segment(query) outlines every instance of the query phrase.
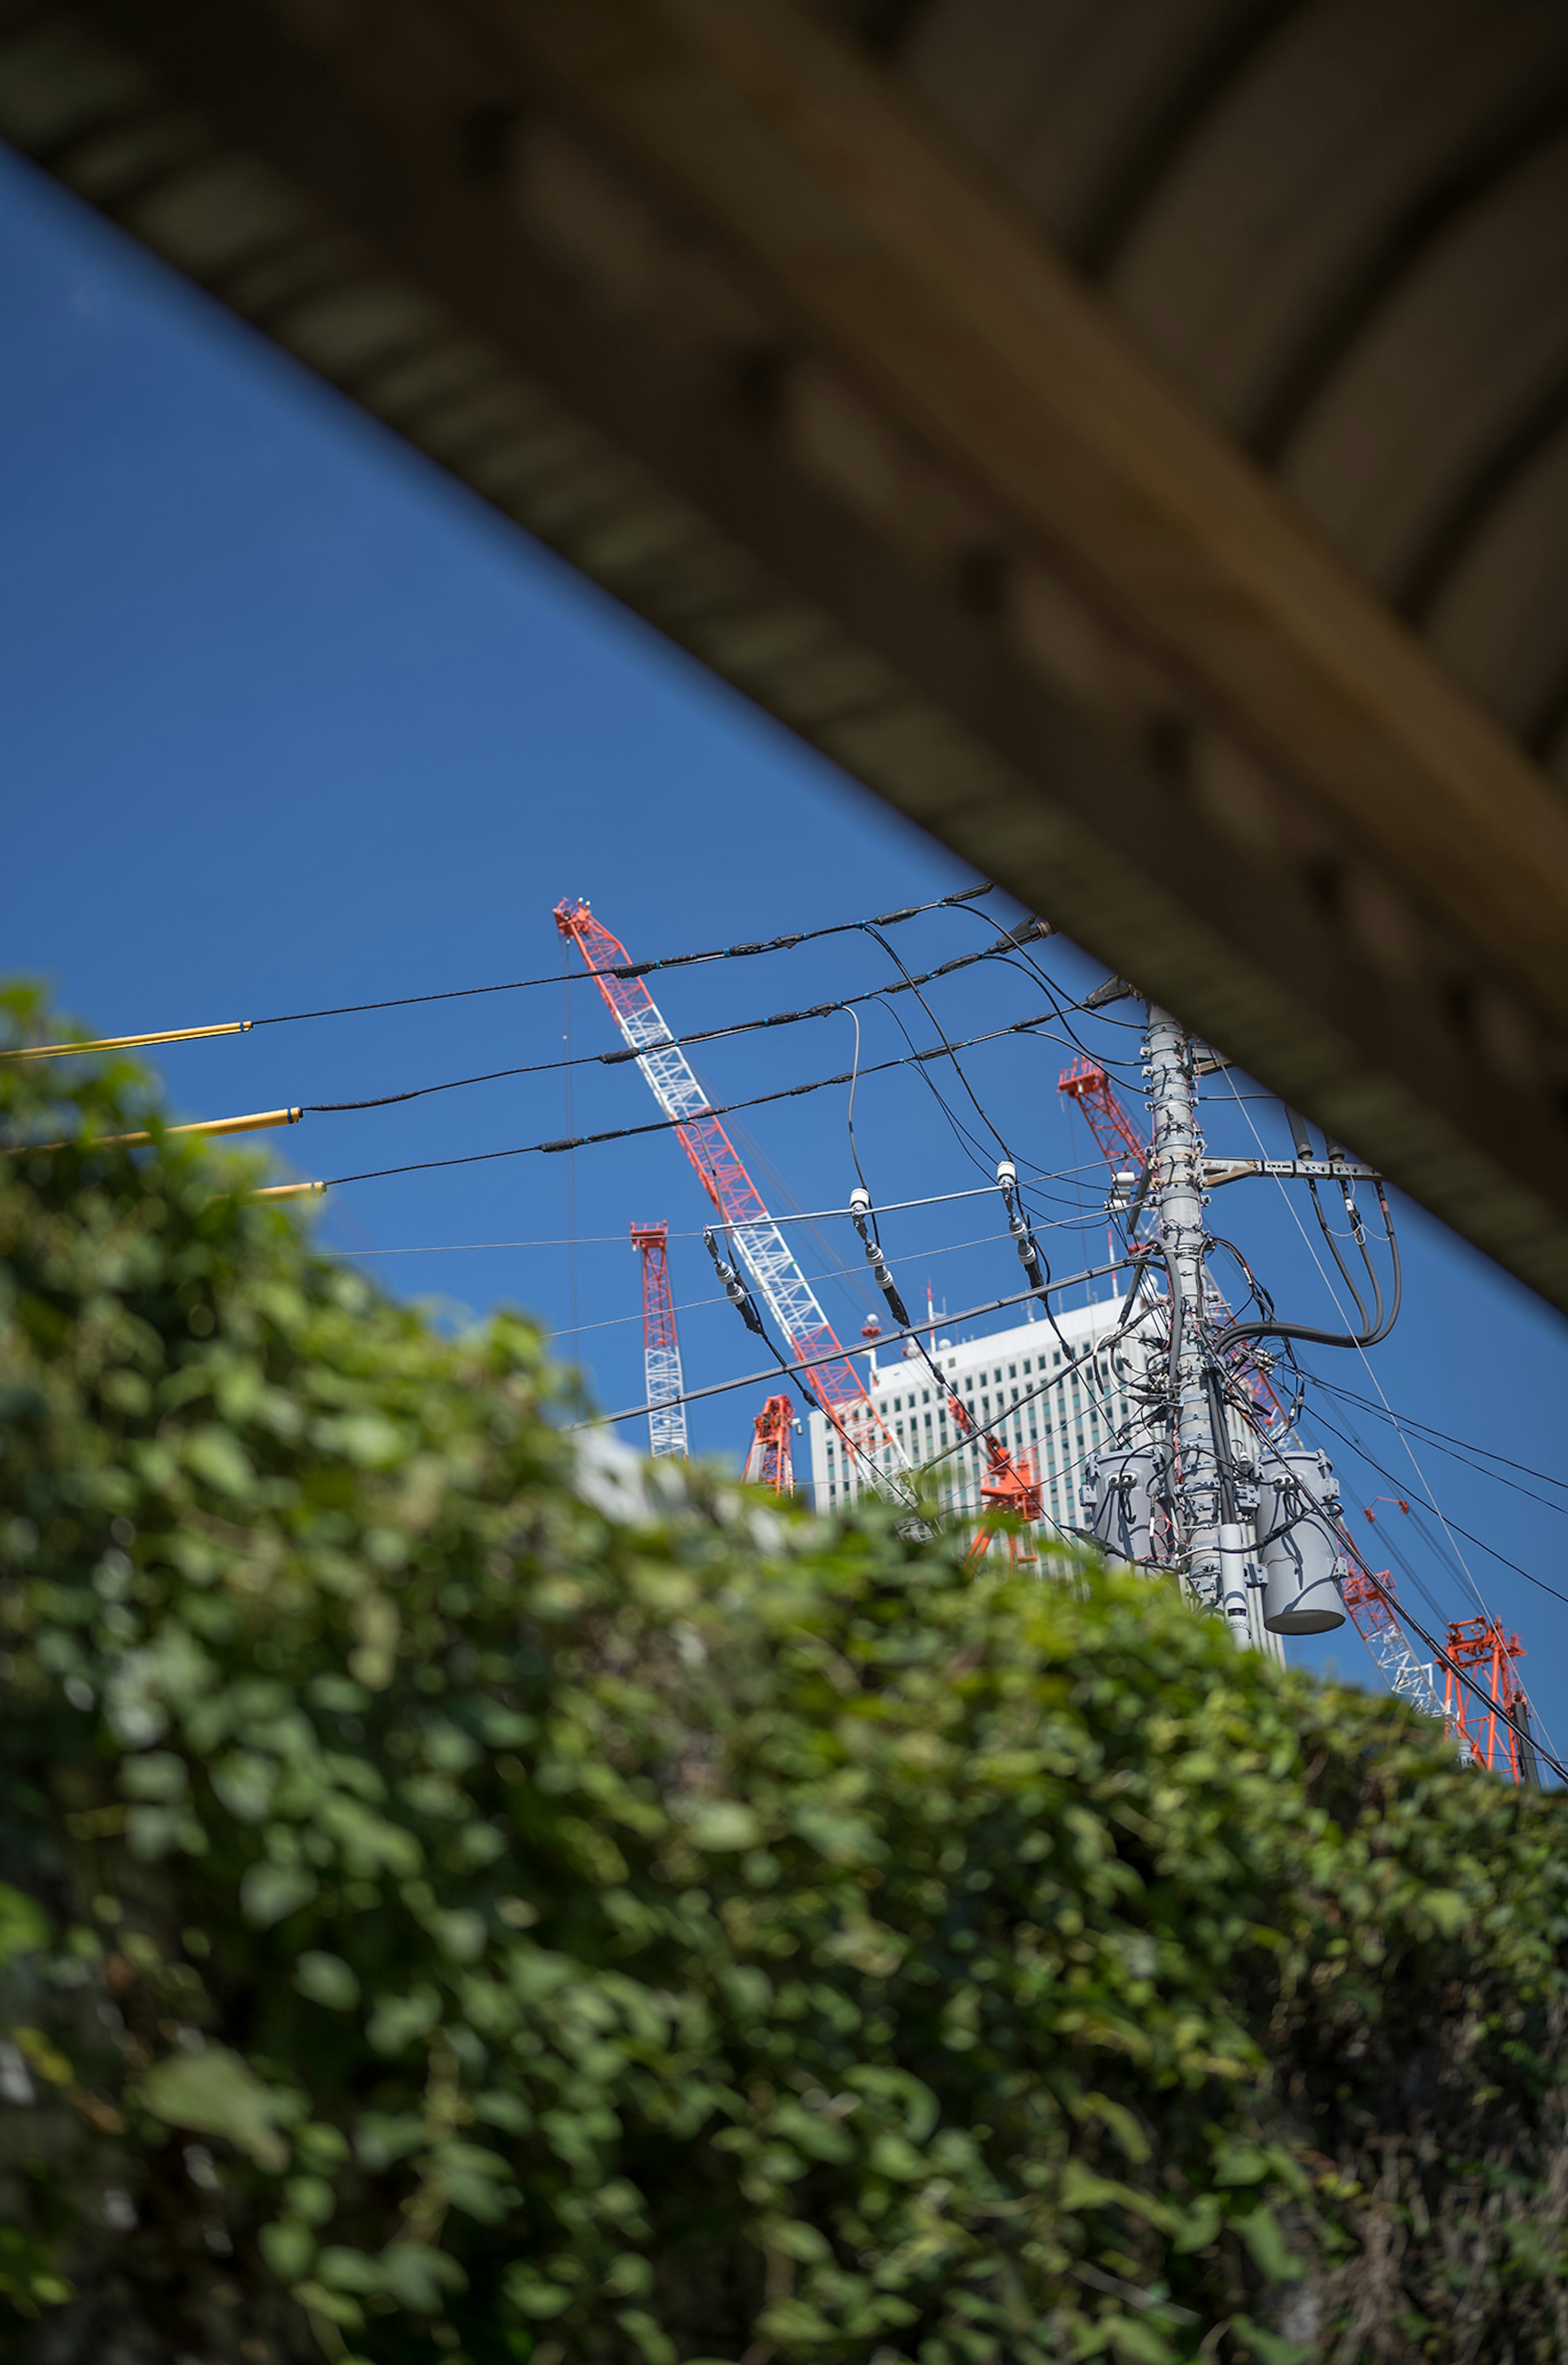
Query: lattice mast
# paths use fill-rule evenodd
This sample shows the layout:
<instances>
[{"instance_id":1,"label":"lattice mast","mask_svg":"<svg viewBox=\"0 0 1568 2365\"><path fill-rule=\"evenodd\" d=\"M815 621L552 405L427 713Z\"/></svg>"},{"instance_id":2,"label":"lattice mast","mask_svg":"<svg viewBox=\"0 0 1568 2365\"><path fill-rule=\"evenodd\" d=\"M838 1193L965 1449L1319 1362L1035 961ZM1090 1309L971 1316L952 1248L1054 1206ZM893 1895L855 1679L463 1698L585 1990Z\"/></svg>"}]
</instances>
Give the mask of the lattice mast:
<instances>
[{"instance_id":1,"label":"lattice mast","mask_svg":"<svg viewBox=\"0 0 1568 2365\"><path fill-rule=\"evenodd\" d=\"M792 1447L793 1408L789 1395L771 1395L755 1420L755 1433L745 1470L745 1481L764 1487L781 1496L793 1492Z\"/></svg>"},{"instance_id":2,"label":"lattice mast","mask_svg":"<svg viewBox=\"0 0 1568 2365\"><path fill-rule=\"evenodd\" d=\"M862 1381L718 1118L646 986L622 943L594 917L587 901L564 902L554 909L558 930L577 945L661 1110L676 1123L677 1136L797 1362L811 1364L801 1378L846 1442L864 1456L887 1455L895 1470L907 1467L903 1452L876 1414Z\"/></svg>"},{"instance_id":3,"label":"lattice mast","mask_svg":"<svg viewBox=\"0 0 1568 2365\"><path fill-rule=\"evenodd\" d=\"M662 1223L631 1226L631 1240L641 1258L645 1389L649 1410L650 1452L654 1457L689 1459L688 1429L681 1362L668 1270L668 1225Z\"/></svg>"}]
</instances>

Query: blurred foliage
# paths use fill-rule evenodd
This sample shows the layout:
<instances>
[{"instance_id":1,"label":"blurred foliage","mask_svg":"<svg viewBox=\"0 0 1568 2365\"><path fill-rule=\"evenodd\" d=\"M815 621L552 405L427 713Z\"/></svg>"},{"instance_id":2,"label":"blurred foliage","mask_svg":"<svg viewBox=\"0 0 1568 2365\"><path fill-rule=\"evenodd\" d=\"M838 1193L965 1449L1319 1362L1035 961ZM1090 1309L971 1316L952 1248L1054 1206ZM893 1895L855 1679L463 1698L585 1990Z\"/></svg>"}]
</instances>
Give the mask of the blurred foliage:
<instances>
[{"instance_id":1,"label":"blurred foliage","mask_svg":"<svg viewBox=\"0 0 1568 2365\"><path fill-rule=\"evenodd\" d=\"M487 2365L1119 2360L1562 2358L1567 2173L1560 2067L1566 1845L1561 1805L1456 1769L1442 1739L1388 1703L1282 1677L1154 1586L1078 1568L967 1575L958 1545L868 1511L852 1523L777 1513L735 1487L565 1438L536 1333L510 1317L454 1342L310 1248L292 1216L245 1195L253 1170L171 1139L134 1070L74 1060L6 1064L0 1191L0 1743L6 1756L0 1855L0 2308L5 2354L55 2365L326 2359ZM11 1023L37 1040L42 1014L16 994ZM94 1146L145 1124L150 1149Z\"/></svg>"}]
</instances>

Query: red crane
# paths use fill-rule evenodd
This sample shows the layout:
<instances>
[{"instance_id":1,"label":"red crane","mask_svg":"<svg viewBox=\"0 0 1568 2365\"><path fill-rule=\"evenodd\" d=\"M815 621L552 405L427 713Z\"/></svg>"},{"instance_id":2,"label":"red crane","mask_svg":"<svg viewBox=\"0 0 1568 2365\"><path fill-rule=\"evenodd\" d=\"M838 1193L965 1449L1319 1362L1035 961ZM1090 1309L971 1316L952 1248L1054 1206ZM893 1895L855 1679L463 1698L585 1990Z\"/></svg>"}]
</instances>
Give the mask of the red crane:
<instances>
[{"instance_id":1,"label":"red crane","mask_svg":"<svg viewBox=\"0 0 1568 2365\"><path fill-rule=\"evenodd\" d=\"M1529 1703L1514 1663L1525 1653L1518 1634L1506 1635L1499 1620L1484 1616L1449 1623L1448 1657L1469 1674L1485 1695L1484 1701L1450 1668L1445 1675L1444 1709L1454 1733L1476 1761L1490 1770L1505 1770L1515 1784L1538 1781L1534 1750L1528 1738L1530 1721Z\"/></svg>"},{"instance_id":2,"label":"red crane","mask_svg":"<svg viewBox=\"0 0 1568 2365\"><path fill-rule=\"evenodd\" d=\"M1058 1090L1070 1098L1081 1109L1097 1143L1114 1173L1126 1160L1131 1161L1136 1180L1147 1165L1150 1149L1117 1097L1104 1069L1081 1057L1060 1074Z\"/></svg>"},{"instance_id":3,"label":"red crane","mask_svg":"<svg viewBox=\"0 0 1568 2365\"><path fill-rule=\"evenodd\" d=\"M755 1434L745 1472L745 1481L764 1487L779 1496L790 1496L793 1488L791 1440L793 1416L790 1399L784 1395L770 1396L755 1421Z\"/></svg>"},{"instance_id":4,"label":"red crane","mask_svg":"<svg viewBox=\"0 0 1568 2365\"><path fill-rule=\"evenodd\" d=\"M594 917L587 902L563 902L554 909L559 933L577 945L660 1108L676 1122L677 1137L796 1359L805 1365L801 1378L847 1449L882 1485L905 1467L904 1456L878 1414L861 1380L718 1118L624 946Z\"/></svg>"},{"instance_id":5,"label":"red crane","mask_svg":"<svg viewBox=\"0 0 1568 2365\"><path fill-rule=\"evenodd\" d=\"M667 1264L668 1225L664 1223L631 1226L631 1241L641 1256L645 1390L649 1409L650 1451L654 1457L689 1458L688 1431L681 1362Z\"/></svg>"}]
</instances>

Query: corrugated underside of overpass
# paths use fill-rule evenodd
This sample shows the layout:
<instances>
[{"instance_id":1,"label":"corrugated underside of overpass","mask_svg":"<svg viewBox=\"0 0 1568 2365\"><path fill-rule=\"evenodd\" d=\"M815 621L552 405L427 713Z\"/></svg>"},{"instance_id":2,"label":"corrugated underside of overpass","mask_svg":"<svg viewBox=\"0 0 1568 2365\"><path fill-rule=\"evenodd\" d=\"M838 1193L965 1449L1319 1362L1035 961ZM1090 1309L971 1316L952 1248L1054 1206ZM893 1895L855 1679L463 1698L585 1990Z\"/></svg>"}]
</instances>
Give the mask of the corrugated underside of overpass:
<instances>
[{"instance_id":1,"label":"corrugated underside of overpass","mask_svg":"<svg viewBox=\"0 0 1568 2365\"><path fill-rule=\"evenodd\" d=\"M0 136L243 320L1200 1031L1556 1304L1568 1306L1568 14L1536 0L0 0Z\"/></svg>"}]
</instances>

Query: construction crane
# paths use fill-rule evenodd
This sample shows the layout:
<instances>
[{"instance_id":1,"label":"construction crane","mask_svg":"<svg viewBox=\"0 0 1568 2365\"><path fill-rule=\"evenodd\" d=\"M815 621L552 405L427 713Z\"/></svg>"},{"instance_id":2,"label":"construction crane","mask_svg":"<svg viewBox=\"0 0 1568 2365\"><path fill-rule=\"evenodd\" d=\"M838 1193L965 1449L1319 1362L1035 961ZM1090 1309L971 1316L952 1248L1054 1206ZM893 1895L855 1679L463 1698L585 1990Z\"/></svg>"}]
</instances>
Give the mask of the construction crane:
<instances>
[{"instance_id":1,"label":"construction crane","mask_svg":"<svg viewBox=\"0 0 1568 2365\"><path fill-rule=\"evenodd\" d=\"M764 1202L623 945L594 917L586 899L554 907L560 934L577 945L658 1105L674 1123L678 1138L795 1360L802 1366L801 1378L843 1440L880 1485L890 1489L907 1466L902 1450L882 1422L859 1376Z\"/></svg>"},{"instance_id":2,"label":"construction crane","mask_svg":"<svg viewBox=\"0 0 1568 2365\"><path fill-rule=\"evenodd\" d=\"M1518 1635L1506 1633L1499 1620L1483 1616L1449 1624L1447 1654L1451 1664L1446 1674L1444 1710L1454 1734L1474 1761L1492 1770L1506 1771L1515 1784L1539 1784L1539 1770L1530 1734L1531 1710L1515 1664L1525 1653ZM1481 1700L1462 1679L1459 1670L1467 1669L1485 1697Z\"/></svg>"},{"instance_id":3,"label":"construction crane","mask_svg":"<svg viewBox=\"0 0 1568 2365\"><path fill-rule=\"evenodd\" d=\"M789 1496L793 1490L791 1439L793 1425L793 1407L788 1395L778 1395L768 1397L762 1412L755 1418L755 1434L744 1474L747 1482L764 1487L778 1496Z\"/></svg>"},{"instance_id":4,"label":"construction crane","mask_svg":"<svg viewBox=\"0 0 1568 2365\"><path fill-rule=\"evenodd\" d=\"M649 1409L650 1452L655 1458L689 1458L689 1448L683 1375L667 1262L668 1225L664 1223L631 1226L631 1240L641 1258L645 1393Z\"/></svg>"}]
</instances>

